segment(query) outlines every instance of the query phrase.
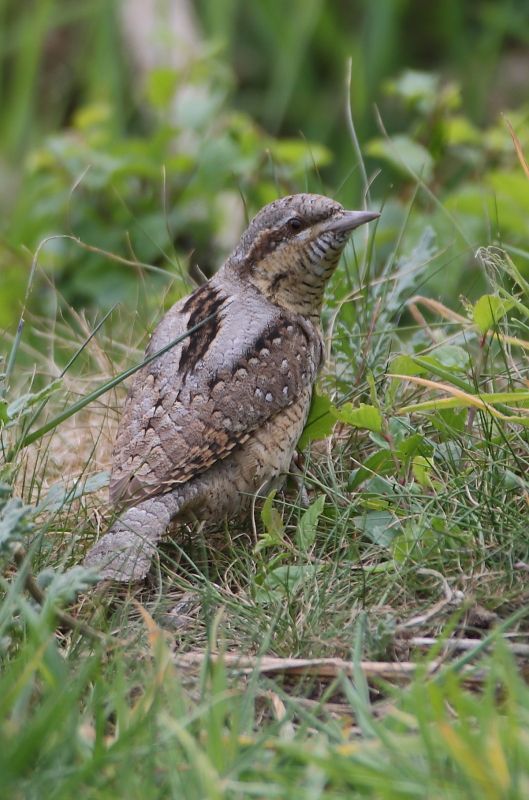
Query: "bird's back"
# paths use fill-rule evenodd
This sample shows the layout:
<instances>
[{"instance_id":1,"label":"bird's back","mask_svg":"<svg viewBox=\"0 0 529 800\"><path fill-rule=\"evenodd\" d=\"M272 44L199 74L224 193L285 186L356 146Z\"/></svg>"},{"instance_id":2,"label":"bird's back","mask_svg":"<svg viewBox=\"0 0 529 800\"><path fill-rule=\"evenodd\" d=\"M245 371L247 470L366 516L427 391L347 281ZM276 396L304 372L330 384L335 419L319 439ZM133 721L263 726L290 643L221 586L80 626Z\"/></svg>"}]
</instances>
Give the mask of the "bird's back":
<instances>
[{"instance_id":1,"label":"bird's back","mask_svg":"<svg viewBox=\"0 0 529 800\"><path fill-rule=\"evenodd\" d=\"M149 496L169 491L176 485L185 483L224 459L254 431L310 390L320 363L322 350L319 332L312 323L271 303L254 287L239 284L220 273L187 298L172 307L153 334L146 354L151 355L191 329L190 335L138 372L130 390L117 436L110 490L112 501L127 505Z\"/></svg>"}]
</instances>

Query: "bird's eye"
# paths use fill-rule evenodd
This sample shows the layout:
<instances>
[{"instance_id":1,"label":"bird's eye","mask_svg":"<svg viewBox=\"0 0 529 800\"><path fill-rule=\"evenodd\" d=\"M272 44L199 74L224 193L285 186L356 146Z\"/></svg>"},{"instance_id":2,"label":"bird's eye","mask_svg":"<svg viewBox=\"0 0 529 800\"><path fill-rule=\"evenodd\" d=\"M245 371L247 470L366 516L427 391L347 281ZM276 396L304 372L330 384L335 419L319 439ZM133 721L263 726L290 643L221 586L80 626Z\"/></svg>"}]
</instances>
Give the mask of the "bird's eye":
<instances>
[{"instance_id":1,"label":"bird's eye","mask_svg":"<svg viewBox=\"0 0 529 800\"><path fill-rule=\"evenodd\" d=\"M295 232L299 231L302 227L302 221L301 219L297 217L292 217L288 222L289 229Z\"/></svg>"}]
</instances>

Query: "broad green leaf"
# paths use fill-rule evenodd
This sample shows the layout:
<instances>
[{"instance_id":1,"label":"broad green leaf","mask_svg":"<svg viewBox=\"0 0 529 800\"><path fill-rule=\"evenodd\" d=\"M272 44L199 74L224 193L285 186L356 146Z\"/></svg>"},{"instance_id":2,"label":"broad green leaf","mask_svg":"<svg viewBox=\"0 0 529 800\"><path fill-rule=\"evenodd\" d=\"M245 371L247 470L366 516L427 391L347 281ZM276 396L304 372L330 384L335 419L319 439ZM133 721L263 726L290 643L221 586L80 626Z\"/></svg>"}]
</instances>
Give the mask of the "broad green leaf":
<instances>
[{"instance_id":1,"label":"broad green leaf","mask_svg":"<svg viewBox=\"0 0 529 800\"><path fill-rule=\"evenodd\" d=\"M411 177L410 172L421 177L426 182L430 181L433 174L434 162L432 156L426 148L405 135L398 135L389 140L379 138L371 140L367 145L366 152L369 156L385 161L401 174L409 178Z\"/></svg>"},{"instance_id":2,"label":"broad green leaf","mask_svg":"<svg viewBox=\"0 0 529 800\"><path fill-rule=\"evenodd\" d=\"M319 394L315 391L313 394L308 419L298 444L299 449L303 449L306 445L312 441L326 438L331 434L337 419L337 409L331 401L328 396Z\"/></svg>"},{"instance_id":3,"label":"broad green leaf","mask_svg":"<svg viewBox=\"0 0 529 800\"><path fill-rule=\"evenodd\" d=\"M387 94L399 97L411 106L420 105L423 111L429 110L435 106L438 96L439 78L435 73L408 69L407 68L398 78L388 81L384 84L384 88Z\"/></svg>"},{"instance_id":4,"label":"broad green leaf","mask_svg":"<svg viewBox=\"0 0 529 800\"><path fill-rule=\"evenodd\" d=\"M393 359L390 372L399 374L412 376L424 374L430 372L434 368L440 367L452 371L458 371L463 372L468 369L469 355L467 351L461 347L453 345L442 345L434 349L430 354L422 356L416 356L400 355Z\"/></svg>"},{"instance_id":5,"label":"broad green leaf","mask_svg":"<svg viewBox=\"0 0 529 800\"><path fill-rule=\"evenodd\" d=\"M363 533L374 543L380 546L388 547L396 536L400 531L400 523L394 515L388 511L381 510L379 511L371 511L360 517L355 517L353 521L357 529Z\"/></svg>"},{"instance_id":6,"label":"broad green leaf","mask_svg":"<svg viewBox=\"0 0 529 800\"><path fill-rule=\"evenodd\" d=\"M407 355L399 355L392 360L390 370L391 373L411 376L424 374L428 372L428 368L420 363L420 360Z\"/></svg>"},{"instance_id":7,"label":"broad green leaf","mask_svg":"<svg viewBox=\"0 0 529 800\"><path fill-rule=\"evenodd\" d=\"M322 145L304 141L297 139L283 139L270 142L270 150L274 158L281 162L301 170L305 170L313 168L314 166L319 167L327 166L332 160L332 155L329 149Z\"/></svg>"},{"instance_id":8,"label":"broad green leaf","mask_svg":"<svg viewBox=\"0 0 529 800\"><path fill-rule=\"evenodd\" d=\"M365 429L378 433L382 432L382 416L379 410L373 406L361 403L357 407L350 403L346 403L337 410L337 416L339 420L356 428Z\"/></svg>"},{"instance_id":9,"label":"broad green leaf","mask_svg":"<svg viewBox=\"0 0 529 800\"><path fill-rule=\"evenodd\" d=\"M105 127L112 123L113 110L108 103L100 102L82 106L75 114L73 120L74 127L80 131L86 131L93 128ZM64 140L69 142L69 139ZM58 139L62 137L55 137Z\"/></svg>"},{"instance_id":10,"label":"broad green leaf","mask_svg":"<svg viewBox=\"0 0 529 800\"><path fill-rule=\"evenodd\" d=\"M316 534L319 519L323 511L325 503L325 495L320 495L303 514L299 521L296 533L296 542L299 548L306 551L311 547L314 542Z\"/></svg>"},{"instance_id":11,"label":"broad green leaf","mask_svg":"<svg viewBox=\"0 0 529 800\"><path fill-rule=\"evenodd\" d=\"M480 297L473 307L473 320L483 335L489 330L495 328L500 319L507 314L510 309L515 305L514 301L511 301L506 298L501 298L496 295L487 294Z\"/></svg>"},{"instance_id":12,"label":"broad green leaf","mask_svg":"<svg viewBox=\"0 0 529 800\"><path fill-rule=\"evenodd\" d=\"M441 345L427 355L416 357L421 364L429 365L438 365L445 368L462 372L467 370L469 362L469 353L461 347L453 345Z\"/></svg>"},{"instance_id":13,"label":"broad green leaf","mask_svg":"<svg viewBox=\"0 0 529 800\"><path fill-rule=\"evenodd\" d=\"M166 108L171 101L175 93L178 83L178 73L173 69L166 67L160 67L151 71L148 77L147 88L147 96L150 102L156 107L162 109Z\"/></svg>"},{"instance_id":14,"label":"broad green leaf","mask_svg":"<svg viewBox=\"0 0 529 800\"><path fill-rule=\"evenodd\" d=\"M430 416L430 422L440 431L443 436L450 439L459 437L463 433L467 419L467 414L466 409L450 408L437 408L436 413Z\"/></svg>"},{"instance_id":15,"label":"broad green leaf","mask_svg":"<svg viewBox=\"0 0 529 800\"><path fill-rule=\"evenodd\" d=\"M264 536L261 537L256 548L257 553L265 547L278 545L283 541L284 531L284 526L282 518L280 514L273 504L276 493L276 490L272 490L268 495L263 505L261 512L261 518L265 531Z\"/></svg>"},{"instance_id":16,"label":"broad green leaf","mask_svg":"<svg viewBox=\"0 0 529 800\"><path fill-rule=\"evenodd\" d=\"M403 528L400 535L394 539L391 549L395 561L399 563L404 563L411 557L415 559L420 560L425 548L431 553L437 537L428 525L413 523L408 523Z\"/></svg>"},{"instance_id":17,"label":"broad green leaf","mask_svg":"<svg viewBox=\"0 0 529 800\"><path fill-rule=\"evenodd\" d=\"M257 600L267 600L270 592L277 592L288 597L297 594L305 582L313 580L319 568L316 565L310 564L304 565L283 565L274 569L267 574L262 584L257 593Z\"/></svg>"},{"instance_id":18,"label":"broad green leaf","mask_svg":"<svg viewBox=\"0 0 529 800\"><path fill-rule=\"evenodd\" d=\"M398 443L395 449L395 453L400 460L407 461L418 453L423 454L429 452L433 452L433 447L431 443L427 441L425 437L418 433L410 435Z\"/></svg>"},{"instance_id":19,"label":"broad green leaf","mask_svg":"<svg viewBox=\"0 0 529 800\"><path fill-rule=\"evenodd\" d=\"M415 478L420 485L425 488L431 488L433 484L430 476L432 467L430 461L422 456L417 456L413 458L412 465L412 471Z\"/></svg>"},{"instance_id":20,"label":"broad green leaf","mask_svg":"<svg viewBox=\"0 0 529 800\"><path fill-rule=\"evenodd\" d=\"M482 138L482 132L477 129L464 115L453 115L444 121L443 126L444 135L448 145L456 146L463 144L474 144L479 145Z\"/></svg>"},{"instance_id":21,"label":"broad green leaf","mask_svg":"<svg viewBox=\"0 0 529 800\"><path fill-rule=\"evenodd\" d=\"M377 451L367 458L364 462L361 467L351 472L348 483L348 490L353 491L366 480L379 475L386 475L395 471L395 462L391 451L387 447Z\"/></svg>"},{"instance_id":22,"label":"broad green leaf","mask_svg":"<svg viewBox=\"0 0 529 800\"><path fill-rule=\"evenodd\" d=\"M392 440L393 444L397 444L407 439L415 430L415 426L411 425L408 419L396 417L391 417L387 424L387 430ZM389 446L386 439L382 438L383 446Z\"/></svg>"}]
</instances>

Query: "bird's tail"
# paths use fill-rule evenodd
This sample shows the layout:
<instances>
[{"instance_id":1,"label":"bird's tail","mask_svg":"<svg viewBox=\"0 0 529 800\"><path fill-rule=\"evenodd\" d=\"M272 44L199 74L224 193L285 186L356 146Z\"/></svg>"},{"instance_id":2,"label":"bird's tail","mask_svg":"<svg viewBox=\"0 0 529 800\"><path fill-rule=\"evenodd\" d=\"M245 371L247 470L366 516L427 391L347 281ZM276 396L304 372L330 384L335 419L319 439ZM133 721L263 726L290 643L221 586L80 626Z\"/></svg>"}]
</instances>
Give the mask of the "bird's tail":
<instances>
[{"instance_id":1,"label":"bird's tail","mask_svg":"<svg viewBox=\"0 0 529 800\"><path fill-rule=\"evenodd\" d=\"M158 544L170 523L181 510L182 500L180 493L173 492L148 499L125 511L116 521L109 531L91 549L85 557L84 565L97 569L101 580L111 580L121 582L133 582L142 580L148 572Z\"/></svg>"}]
</instances>

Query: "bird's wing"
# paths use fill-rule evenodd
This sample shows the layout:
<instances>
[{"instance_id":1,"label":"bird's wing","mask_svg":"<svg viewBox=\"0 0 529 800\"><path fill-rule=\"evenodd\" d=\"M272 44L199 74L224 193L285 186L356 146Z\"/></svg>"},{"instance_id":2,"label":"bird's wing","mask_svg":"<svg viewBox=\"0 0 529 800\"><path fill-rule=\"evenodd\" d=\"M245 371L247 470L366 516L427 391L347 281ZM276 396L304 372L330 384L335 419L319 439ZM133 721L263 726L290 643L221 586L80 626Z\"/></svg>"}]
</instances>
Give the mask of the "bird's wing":
<instances>
[{"instance_id":1,"label":"bird's wing","mask_svg":"<svg viewBox=\"0 0 529 800\"><path fill-rule=\"evenodd\" d=\"M203 320L203 325L196 332L138 372L127 399L116 442L110 492L113 502L126 505L134 504L147 497L169 491L177 484L182 484L224 458L270 418L293 403L303 390L312 385L321 359L321 339L315 328L301 319L278 310L243 309L245 298L228 297L209 281L186 300L176 305L161 322L147 351L152 353Z\"/></svg>"}]
</instances>

